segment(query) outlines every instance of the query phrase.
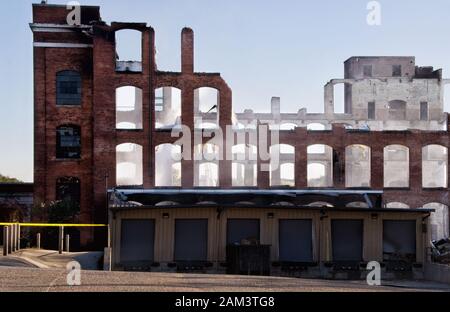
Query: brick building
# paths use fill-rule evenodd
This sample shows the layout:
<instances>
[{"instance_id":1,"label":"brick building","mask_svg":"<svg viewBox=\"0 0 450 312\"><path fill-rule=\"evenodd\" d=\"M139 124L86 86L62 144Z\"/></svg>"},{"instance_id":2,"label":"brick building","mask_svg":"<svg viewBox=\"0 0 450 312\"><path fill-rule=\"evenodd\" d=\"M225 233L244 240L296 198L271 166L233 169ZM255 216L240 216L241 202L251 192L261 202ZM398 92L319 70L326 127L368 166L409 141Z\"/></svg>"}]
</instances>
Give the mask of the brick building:
<instances>
[{"instance_id":1,"label":"brick building","mask_svg":"<svg viewBox=\"0 0 450 312\"><path fill-rule=\"evenodd\" d=\"M192 29L184 28L181 34L181 72L166 72L156 69L154 31L144 23L106 23L101 20L99 7L82 6L80 26L67 25L66 6L35 4L33 10L35 109L35 154L34 199L36 204L68 197L79 202L82 223L109 223L112 230L113 264L117 268L142 266L167 270L189 268L219 270L226 268L226 245L255 241L269 246L272 271L315 275L334 274L343 268L359 272L361 263L376 260L394 264L386 269L406 269L419 274L428 257L426 250L429 239L448 236L448 152L449 139L447 115L443 111L443 86L446 82L440 71L416 66L412 57L371 58L355 57L345 62L345 79L331 80L325 87L325 109L323 114L309 114L304 109L295 114L280 113L280 99L272 98L272 113L232 113L232 91L218 73L195 73L194 68L194 35ZM141 35L141 60L123 60L117 52L117 34L128 29ZM197 133L212 133L214 139L220 138L215 130L228 127L232 131L226 133L227 141L239 142L228 151L233 157L214 157L226 154L208 137L195 138ZM269 129L267 153L279 159L279 167L269 158L260 157L261 145L254 146L251 138L262 138L262 129ZM334 112L333 85L345 84L345 112ZM104 244L105 233L82 231L82 245ZM183 125L192 131L187 135L194 144L180 146L179 139L171 134L183 130ZM187 147L192 155L214 156L189 159L169 156L185 154ZM272 142L276 131L278 143Z\"/></svg>"}]
</instances>

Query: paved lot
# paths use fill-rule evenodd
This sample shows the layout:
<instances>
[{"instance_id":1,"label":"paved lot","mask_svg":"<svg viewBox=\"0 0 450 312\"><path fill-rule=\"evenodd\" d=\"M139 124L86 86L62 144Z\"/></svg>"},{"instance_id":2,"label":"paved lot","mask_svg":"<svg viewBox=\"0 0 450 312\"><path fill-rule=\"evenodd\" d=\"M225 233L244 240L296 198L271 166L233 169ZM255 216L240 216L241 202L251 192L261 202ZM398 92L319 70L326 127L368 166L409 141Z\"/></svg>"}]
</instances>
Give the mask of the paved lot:
<instances>
[{"instance_id":1,"label":"paved lot","mask_svg":"<svg viewBox=\"0 0 450 312\"><path fill-rule=\"evenodd\" d=\"M0 267L0 292L10 291L19 292L23 291L42 292L93 291L97 292L112 291L129 292L133 291L160 292L174 291L203 292L229 291L242 292L266 291L283 292L303 291L308 292L330 291L337 292L382 291L450 291L450 286L427 282L406 282L376 287L370 287L361 281L331 281L273 277L256 277L221 275L178 274L164 273L141 273L121 272L81 271L81 286L68 286L66 281L67 277L67 271L60 269L46 269L15 267Z\"/></svg>"}]
</instances>

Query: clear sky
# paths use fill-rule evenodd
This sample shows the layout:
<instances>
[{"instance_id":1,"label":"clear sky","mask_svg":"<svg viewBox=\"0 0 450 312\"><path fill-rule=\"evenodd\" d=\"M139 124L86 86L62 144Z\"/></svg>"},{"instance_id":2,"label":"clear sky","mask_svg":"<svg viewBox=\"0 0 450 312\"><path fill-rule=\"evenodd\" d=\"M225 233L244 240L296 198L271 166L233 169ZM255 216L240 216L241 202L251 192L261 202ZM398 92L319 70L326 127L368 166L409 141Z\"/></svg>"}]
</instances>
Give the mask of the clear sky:
<instances>
[{"instance_id":1,"label":"clear sky","mask_svg":"<svg viewBox=\"0 0 450 312\"><path fill-rule=\"evenodd\" d=\"M234 110L239 113L245 108L251 108L257 111L269 111L271 96L281 96L282 111L295 111L306 106L311 113L323 111L323 85L332 78L343 77L343 62L349 57L355 55L393 55L416 56L417 65L428 65L444 69L444 77L450 77L450 0L381 0L381 26L369 26L366 21L368 0L185 0L81 0L81 4L102 6L101 13L104 21L127 21L146 22L155 29L159 69L177 71L180 67L180 33L183 26L193 27L195 34L195 71L221 72L233 91ZM33 180L33 113L32 34L28 25L31 20L31 4L40 0L12 0L2 2L0 13L0 33L2 40L0 51L1 72L0 81L0 173L29 181ZM66 4L64 0L48 0L53 4Z\"/></svg>"}]
</instances>

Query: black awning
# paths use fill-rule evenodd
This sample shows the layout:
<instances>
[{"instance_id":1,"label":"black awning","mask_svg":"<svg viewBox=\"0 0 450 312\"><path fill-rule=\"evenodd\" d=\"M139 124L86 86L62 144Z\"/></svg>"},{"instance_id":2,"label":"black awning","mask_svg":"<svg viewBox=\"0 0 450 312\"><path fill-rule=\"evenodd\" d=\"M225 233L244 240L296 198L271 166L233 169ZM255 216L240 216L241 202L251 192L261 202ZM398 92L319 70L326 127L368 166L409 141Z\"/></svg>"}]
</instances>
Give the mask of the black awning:
<instances>
[{"instance_id":1,"label":"black awning","mask_svg":"<svg viewBox=\"0 0 450 312\"><path fill-rule=\"evenodd\" d=\"M120 210L134 208L182 208L205 207L230 208L234 207L249 208L268 208L277 209L284 208L307 209L315 209L331 211L355 211L386 212L390 211L413 212L432 212L432 209L382 208L382 191L366 190L347 190L325 189L318 190L312 189L303 190L289 189L271 189L267 190L255 189L178 189L157 188L155 189L117 189L109 190L109 206L111 210ZM352 203L359 203L360 206L353 206Z\"/></svg>"}]
</instances>

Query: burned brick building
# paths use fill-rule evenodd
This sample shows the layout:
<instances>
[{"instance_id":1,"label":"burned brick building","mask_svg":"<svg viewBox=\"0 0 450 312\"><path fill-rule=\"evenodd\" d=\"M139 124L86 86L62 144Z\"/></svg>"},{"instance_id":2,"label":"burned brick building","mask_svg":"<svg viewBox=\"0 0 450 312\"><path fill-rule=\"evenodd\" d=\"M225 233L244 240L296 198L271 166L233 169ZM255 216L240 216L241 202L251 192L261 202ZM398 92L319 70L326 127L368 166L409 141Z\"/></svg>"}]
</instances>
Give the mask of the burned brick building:
<instances>
[{"instance_id":1,"label":"burned brick building","mask_svg":"<svg viewBox=\"0 0 450 312\"><path fill-rule=\"evenodd\" d=\"M35 160L34 195L35 205L68 197L80 203L81 223L109 223L112 231L112 261L115 268L147 268L153 270L176 270L191 269L219 271L227 269L227 246L242 245L267 246L271 272L323 276L342 271L359 272L363 264L373 260L386 263L386 271L407 270L419 275L429 258L428 241L449 236L448 196L448 117L443 111L443 85L449 81L442 79L442 72L428 67L416 67L414 57L353 57L346 61L344 79L332 79L324 88L324 114L308 113L304 108L296 113L280 113L280 98L272 98L272 113L262 114L247 110L240 114L232 112L232 91L218 73L198 73L194 71L194 33L186 27L181 33L181 72L164 72L156 67L154 30L143 23L106 23L101 20L99 7L81 6L81 25L67 25L67 6L36 4L33 8L34 64L35 120ZM131 29L140 34L141 59L123 60L116 50L118 33ZM345 112L334 112L333 88L337 83L345 85ZM82 230L81 244L104 243L105 233ZM217 129L227 129L225 141L238 142L227 149L219 147ZM268 144L264 146L254 144L252 138L262 138L262 128L267 130ZM195 144L183 145L174 133ZM210 133L202 136L199 142L195 133ZM260 157L262 149L270 157Z\"/></svg>"}]
</instances>

